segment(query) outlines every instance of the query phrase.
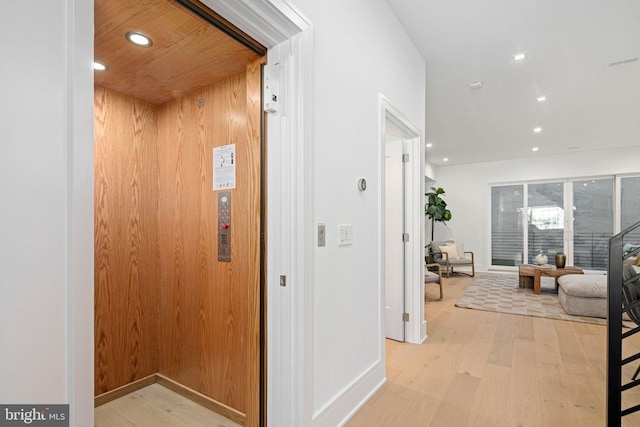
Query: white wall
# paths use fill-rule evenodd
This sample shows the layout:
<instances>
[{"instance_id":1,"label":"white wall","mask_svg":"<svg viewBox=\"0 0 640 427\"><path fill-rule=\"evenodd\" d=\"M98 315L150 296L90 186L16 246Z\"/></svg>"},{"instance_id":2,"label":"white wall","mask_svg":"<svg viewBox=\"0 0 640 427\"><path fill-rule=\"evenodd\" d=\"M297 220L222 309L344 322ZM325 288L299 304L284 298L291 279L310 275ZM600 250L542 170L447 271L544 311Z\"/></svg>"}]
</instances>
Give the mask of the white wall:
<instances>
[{"instance_id":1,"label":"white wall","mask_svg":"<svg viewBox=\"0 0 640 427\"><path fill-rule=\"evenodd\" d=\"M92 425L93 307L85 302L93 298L93 187L91 179L93 166L92 93L92 65L93 1L0 1L0 49L4 58L0 67L0 79L2 83L0 141L0 272L0 403L49 404L70 403L73 425ZM84 386L77 387L70 378L85 377ZM84 97L72 90L72 83L84 88ZM74 328L73 318L79 319L80 328ZM74 31L79 40L73 40Z\"/></svg>"},{"instance_id":2,"label":"white wall","mask_svg":"<svg viewBox=\"0 0 640 427\"><path fill-rule=\"evenodd\" d=\"M384 378L385 369L381 354L382 334L380 328L382 280L378 265L381 255L380 181L382 148L378 137L378 93L382 94L420 128L424 129L425 66L423 61L384 0L325 1L295 0L296 5L314 24L314 67L315 71L314 118L315 174L314 223L325 223L327 227L326 247L315 249L313 336L313 402L314 424L332 426L339 424ZM338 224L353 224L354 242L352 246L338 247ZM358 178L366 178L369 186L365 192L357 191Z\"/></svg>"},{"instance_id":3,"label":"white wall","mask_svg":"<svg viewBox=\"0 0 640 427\"><path fill-rule=\"evenodd\" d=\"M1 79L3 83L2 122L0 129L0 189L3 196L0 223L0 259L2 275L2 296L0 300L0 346L3 350L0 365L0 401L20 403L36 400L51 403L66 403L66 268L67 256L65 248L66 232L62 225L66 222L66 188L65 93L57 82L65 80L64 33L64 10L43 1L39 13L51 20L49 24L25 33L23 22L5 11L10 7L5 1L2 5L0 46L4 56ZM12 9L28 14L34 7L11 1ZM21 45L13 44L19 33L24 39ZM40 64L47 64L45 74ZM40 380L44 386L36 387ZM24 47L39 47L33 50Z\"/></svg>"},{"instance_id":4,"label":"white wall","mask_svg":"<svg viewBox=\"0 0 640 427\"><path fill-rule=\"evenodd\" d=\"M436 168L433 164L428 161L425 161L425 182L429 183L436 180ZM429 187L427 187L428 191Z\"/></svg>"},{"instance_id":5,"label":"white wall","mask_svg":"<svg viewBox=\"0 0 640 427\"><path fill-rule=\"evenodd\" d=\"M490 184L581 177L636 173L640 172L640 151L637 146L624 149L593 151L554 156L543 156L535 158L441 167L437 169L438 180L436 185L444 188L446 192L446 200L453 216L447 227L451 237L465 243L465 249L475 251L476 268L481 271L490 267Z\"/></svg>"}]
</instances>

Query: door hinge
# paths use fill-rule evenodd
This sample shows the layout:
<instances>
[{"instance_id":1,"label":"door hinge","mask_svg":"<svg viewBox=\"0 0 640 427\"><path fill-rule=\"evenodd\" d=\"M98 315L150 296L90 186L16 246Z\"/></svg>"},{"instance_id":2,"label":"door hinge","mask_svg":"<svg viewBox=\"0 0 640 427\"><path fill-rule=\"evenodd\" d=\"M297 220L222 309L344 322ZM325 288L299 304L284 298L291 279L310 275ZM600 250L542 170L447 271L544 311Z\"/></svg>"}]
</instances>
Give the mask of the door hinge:
<instances>
[{"instance_id":1,"label":"door hinge","mask_svg":"<svg viewBox=\"0 0 640 427\"><path fill-rule=\"evenodd\" d=\"M404 153L402 156L402 162L405 163L409 162L410 155L408 154L410 153Z\"/></svg>"},{"instance_id":2,"label":"door hinge","mask_svg":"<svg viewBox=\"0 0 640 427\"><path fill-rule=\"evenodd\" d=\"M403 322L407 322L411 321L409 319L409 313L405 313L407 312L403 313Z\"/></svg>"},{"instance_id":3,"label":"door hinge","mask_svg":"<svg viewBox=\"0 0 640 427\"><path fill-rule=\"evenodd\" d=\"M402 238L403 242L409 242L410 240L409 233L403 233L403 234Z\"/></svg>"}]
</instances>

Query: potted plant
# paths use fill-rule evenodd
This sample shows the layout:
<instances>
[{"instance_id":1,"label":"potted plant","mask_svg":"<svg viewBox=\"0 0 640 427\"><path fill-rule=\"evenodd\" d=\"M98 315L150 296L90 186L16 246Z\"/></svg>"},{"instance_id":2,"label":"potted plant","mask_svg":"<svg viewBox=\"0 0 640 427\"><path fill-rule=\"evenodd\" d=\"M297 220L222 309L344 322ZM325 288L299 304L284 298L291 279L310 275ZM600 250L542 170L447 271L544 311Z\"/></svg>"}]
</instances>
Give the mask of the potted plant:
<instances>
[{"instance_id":1,"label":"potted plant","mask_svg":"<svg viewBox=\"0 0 640 427\"><path fill-rule=\"evenodd\" d=\"M435 221L444 222L449 221L452 217L451 211L446 208L447 204L442 197L445 193L444 189L440 187L436 188L431 186L431 191L424 194L427 196L427 202L425 206L425 214L431 221L431 239L433 242L434 236L434 231Z\"/></svg>"}]
</instances>

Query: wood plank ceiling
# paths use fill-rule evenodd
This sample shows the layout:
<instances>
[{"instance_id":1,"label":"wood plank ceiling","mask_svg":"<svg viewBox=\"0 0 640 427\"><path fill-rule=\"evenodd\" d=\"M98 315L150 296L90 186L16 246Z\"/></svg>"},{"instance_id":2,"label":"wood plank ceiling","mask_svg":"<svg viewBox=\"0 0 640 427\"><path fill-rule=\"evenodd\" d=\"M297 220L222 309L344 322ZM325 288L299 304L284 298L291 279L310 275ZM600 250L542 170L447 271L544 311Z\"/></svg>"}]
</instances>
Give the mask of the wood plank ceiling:
<instances>
[{"instance_id":1,"label":"wood plank ceiling","mask_svg":"<svg viewBox=\"0 0 640 427\"><path fill-rule=\"evenodd\" d=\"M94 72L95 84L158 105L245 71L247 64L261 55L233 38L173 0L95 0L95 60L107 66L107 70ZM131 31L143 33L153 40L152 47L139 47L127 41L125 34ZM198 2L186 1L185 3L204 9ZM212 16L219 17L212 12Z\"/></svg>"}]
</instances>

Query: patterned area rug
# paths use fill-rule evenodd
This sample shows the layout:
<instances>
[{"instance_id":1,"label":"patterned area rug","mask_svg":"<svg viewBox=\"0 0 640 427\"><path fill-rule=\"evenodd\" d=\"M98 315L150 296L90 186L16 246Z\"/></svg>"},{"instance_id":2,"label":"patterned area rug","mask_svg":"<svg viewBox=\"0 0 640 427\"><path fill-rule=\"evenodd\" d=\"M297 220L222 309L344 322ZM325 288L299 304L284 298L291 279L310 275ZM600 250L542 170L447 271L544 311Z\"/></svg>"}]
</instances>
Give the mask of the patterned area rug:
<instances>
[{"instance_id":1,"label":"patterned area rug","mask_svg":"<svg viewBox=\"0 0 640 427\"><path fill-rule=\"evenodd\" d=\"M587 323L606 325L606 319L570 315L566 313L560 304L558 296L555 292L555 283L553 278L542 278L541 283L542 294L538 295L533 294L533 289L523 289L518 287L518 275L502 274L477 274L473 283L466 291L463 297L456 303L458 307L513 314L533 316Z\"/></svg>"}]
</instances>

